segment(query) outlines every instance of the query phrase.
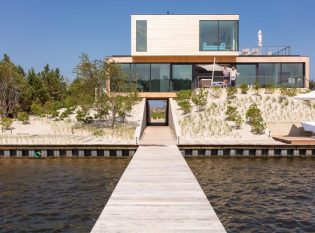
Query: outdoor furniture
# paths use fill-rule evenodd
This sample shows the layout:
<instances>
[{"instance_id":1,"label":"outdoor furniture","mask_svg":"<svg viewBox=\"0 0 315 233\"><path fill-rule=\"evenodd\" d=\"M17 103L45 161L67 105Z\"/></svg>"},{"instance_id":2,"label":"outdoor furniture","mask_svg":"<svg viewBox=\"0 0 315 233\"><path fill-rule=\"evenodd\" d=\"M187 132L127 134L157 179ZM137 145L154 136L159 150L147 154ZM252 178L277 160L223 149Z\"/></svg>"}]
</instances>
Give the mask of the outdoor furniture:
<instances>
[{"instance_id":1,"label":"outdoor furniture","mask_svg":"<svg viewBox=\"0 0 315 233\"><path fill-rule=\"evenodd\" d=\"M212 80L210 79L202 79L200 80L201 86L201 88L210 88L212 84Z\"/></svg>"},{"instance_id":2,"label":"outdoor furniture","mask_svg":"<svg viewBox=\"0 0 315 233\"><path fill-rule=\"evenodd\" d=\"M315 134L315 122L303 122L301 123L304 130L304 131L311 132L314 134Z\"/></svg>"},{"instance_id":3,"label":"outdoor furniture","mask_svg":"<svg viewBox=\"0 0 315 233\"><path fill-rule=\"evenodd\" d=\"M220 46L214 45L207 45L207 43L205 42L203 42L203 50L210 51L222 50L226 50L225 44L224 42L219 45Z\"/></svg>"}]
</instances>

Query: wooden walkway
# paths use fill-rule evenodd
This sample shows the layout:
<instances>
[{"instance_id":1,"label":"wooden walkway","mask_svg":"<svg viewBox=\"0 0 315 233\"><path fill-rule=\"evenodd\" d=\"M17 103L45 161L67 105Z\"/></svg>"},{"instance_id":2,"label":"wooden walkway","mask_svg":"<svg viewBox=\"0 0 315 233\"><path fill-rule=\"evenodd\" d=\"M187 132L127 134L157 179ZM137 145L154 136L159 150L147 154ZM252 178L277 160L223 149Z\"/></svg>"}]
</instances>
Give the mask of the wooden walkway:
<instances>
[{"instance_id":1,"label":"wooden walkway","mask_svg":"<svg viewBox=\"0 0 315 233\"><path fill-rule=\"evenodd\" d=\"M177 147L174 145L167 145L165 146L140 146L120 180L91 232L93 233L110 232L164 232L225 232L224 228L206 197L197 181Z\"/></svg>"}]
</instances>

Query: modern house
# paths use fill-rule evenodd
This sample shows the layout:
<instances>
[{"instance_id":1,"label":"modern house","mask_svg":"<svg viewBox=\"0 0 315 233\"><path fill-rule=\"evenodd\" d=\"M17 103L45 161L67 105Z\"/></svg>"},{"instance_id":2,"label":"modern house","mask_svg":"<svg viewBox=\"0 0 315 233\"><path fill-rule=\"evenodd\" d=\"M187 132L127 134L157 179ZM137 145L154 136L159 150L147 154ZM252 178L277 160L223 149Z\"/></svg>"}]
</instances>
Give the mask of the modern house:
<instances>
[{"instance_id":1,"label":"modern house","mask_svg":"<svg viewBox=\"0 0 315 233\"><path fill-rule=\"evenodd\" d=\"M239 15L179 15L168 14L164 15L131 15L131 56L111 56L112 60L120 64L129 82L136 84L137 88L143 97L173 97L176 91L201 87L205 84L211 86L221 84L223 80L222 71L223 66L235 66L240 74L238 84L245 82L250 85L257 81L263 86L270 84L278 86L284 86L304 88L309 86L309 56L290 55L290 47L276 49L272 48L262 51L258 49L244 49L240 52L239 43Z\"/></svg>"}]
</instances>

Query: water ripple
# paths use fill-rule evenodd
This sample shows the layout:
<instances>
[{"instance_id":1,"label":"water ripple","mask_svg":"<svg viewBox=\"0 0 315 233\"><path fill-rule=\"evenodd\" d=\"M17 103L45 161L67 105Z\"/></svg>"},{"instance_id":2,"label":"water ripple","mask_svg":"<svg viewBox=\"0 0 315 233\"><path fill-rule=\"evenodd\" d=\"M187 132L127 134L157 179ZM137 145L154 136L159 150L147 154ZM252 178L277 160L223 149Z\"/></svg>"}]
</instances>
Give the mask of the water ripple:
<instances>
[{"instance_id":1,"label":"water ripple","mask_svg":"<svg viewBox=\"0 0 315 233\"><path fill-rule=\"evenodd\" d=\"M0 159L0 232L39 232L43 233L58 232L89 232L93 226L105 205L118 181L129 162L129 159L92 159L94 160L62 159L30 160Z\"/></svg>"},{"instance_id":2,"label":"water ripple","mask_svg":"<svg viewBox=\"0 0 315 233\"><path fill-rule=\"evenodd\" d=\"M223 224L228 232L293 232L297 233L302 232L315 232L315 158L306 159L302 158L271 158L267 159L261 158L187 158L187 161Z\"/></svg>"}]
</instances>

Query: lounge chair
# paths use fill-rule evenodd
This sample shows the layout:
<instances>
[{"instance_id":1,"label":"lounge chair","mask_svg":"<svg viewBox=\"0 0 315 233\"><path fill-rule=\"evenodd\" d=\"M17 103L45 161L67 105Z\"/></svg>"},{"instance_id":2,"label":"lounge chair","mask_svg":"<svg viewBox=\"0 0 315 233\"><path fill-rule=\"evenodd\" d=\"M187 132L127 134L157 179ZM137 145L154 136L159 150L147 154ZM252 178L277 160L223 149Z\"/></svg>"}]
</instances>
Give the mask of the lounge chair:
<instances>
[{"instance_id":1,"label":"lounge chair","mask_svg":"<svg viewBox=\"0 0 315 233\"><path fill-rule=\"evenodd\" d=\"M301 123L304 130L304 131L309 132L313 132L311 133L315 134L315 122L303 122Z\"/></svg>"}]
</instances>

